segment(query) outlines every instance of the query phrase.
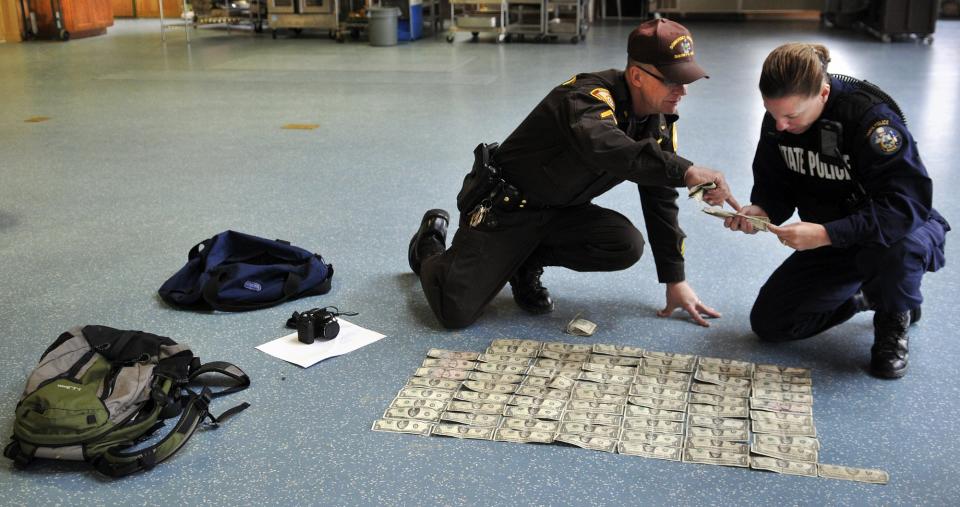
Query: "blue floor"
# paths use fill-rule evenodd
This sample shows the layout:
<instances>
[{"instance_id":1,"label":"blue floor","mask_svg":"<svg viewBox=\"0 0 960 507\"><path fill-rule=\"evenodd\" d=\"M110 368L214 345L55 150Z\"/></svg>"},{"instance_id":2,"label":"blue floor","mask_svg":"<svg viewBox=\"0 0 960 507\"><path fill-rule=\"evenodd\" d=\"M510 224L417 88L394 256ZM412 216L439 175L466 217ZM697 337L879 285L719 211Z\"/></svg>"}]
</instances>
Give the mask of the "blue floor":
<instances>
[{"instance_id":1,"label":"blue floor","mask_svg":"<svg viewBox=\"0 0 960 507\"><path fill-rule=\"evenodd\" d=\"M953 299L960 288L954 263L924 279L924 320L912 330L911 371L902 381L879 381L866 374L873 329L867 313L812 340L780 345L760 344L750 331L747 315L761 283L788 253L771 235L733 235L687 200L679 203L687 240L688 277L702 299L724 313L708 330L696 327L679 314L668 320L654 316L664 297L649 256L627 271L594 275L549 268L543 279L558 303L554 314L533 318L517 308L505 290L475 325L460 332L445 331L436 323L406 262L406 245L425 208L455 208L454 199L477 142L503 140L551 87L578 72L624 66L626 38L635 21L595 25L581 45L424 40L378 49L359 42L336 44L322 33L297 39L204 29L189 47L177 31L162 45L156 21L120 21L104 36L61 43L0 44L0 337L0 433L10 434L18 393L40 354L61 332L79 323L148 330L190 344L202 359L234 361L252 376L252 388L215 406L215 412L243 399L253 406L218 430L200 432L177 457L151 472L119 481L104 481L81 466L46 465L19 472L0 459L0 505L283 505L638 504L945 505L960 497L960 430L958 373L960 328ZM658 350L812 367L821 462L888 470L891 484L880 486L670 462L568 448L374 433L370 428L431 347L478 351L499 337L626 344ZM940 20L934 44L881 43L859 33L820 29L814 22L691 22L700 62L712 77L692 85L681 106L680 153L698 163L724 170L741 203L749 198L752 158L763 110L756 85L763 57L778 44L795 40L827 43L834 55L831 70L874 81L900 101L935 185L935 205L954 225L960 224L957 124L960 106L960 21ZM330 294L258 312L214 315L174 311L157 299L156 288L183 263L191 245L227 228L284 240L321 252L337 269ZM285 332L282 324L292 311L331 304L362 313L351 321L388 335L373 345L303 370L253 349ZM596 201L641 222L636 189L624 184ZM578 312L600 325L593 338L572 338L560 330ZM284 130L289 123L318 124L316 130Z\"/></svg>"}]
</instances>

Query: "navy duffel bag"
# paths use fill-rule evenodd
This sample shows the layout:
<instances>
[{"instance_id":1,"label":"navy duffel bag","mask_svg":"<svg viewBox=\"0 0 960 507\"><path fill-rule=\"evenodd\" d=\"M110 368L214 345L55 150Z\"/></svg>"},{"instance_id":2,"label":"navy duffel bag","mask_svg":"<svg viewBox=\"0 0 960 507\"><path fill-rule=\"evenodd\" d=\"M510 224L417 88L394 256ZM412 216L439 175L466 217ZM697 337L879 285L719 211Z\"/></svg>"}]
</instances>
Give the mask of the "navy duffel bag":
<instances>
[{"instance_id":1,"label":"navy duffel bag","mask_svg":"<svg viewBox=\"0 0 960 507\"><path fill-rule=\"evenodd\" d=\"M305 296L324 294L330 290L333 271L332 265L326 264L321 256L281 240L271 240L233 231L225 231L196 245L189 251L187 263L161 286L158 293L165 302L177 308L196 310L243 311L265 308Z\"/></svg>"}]
</instances>

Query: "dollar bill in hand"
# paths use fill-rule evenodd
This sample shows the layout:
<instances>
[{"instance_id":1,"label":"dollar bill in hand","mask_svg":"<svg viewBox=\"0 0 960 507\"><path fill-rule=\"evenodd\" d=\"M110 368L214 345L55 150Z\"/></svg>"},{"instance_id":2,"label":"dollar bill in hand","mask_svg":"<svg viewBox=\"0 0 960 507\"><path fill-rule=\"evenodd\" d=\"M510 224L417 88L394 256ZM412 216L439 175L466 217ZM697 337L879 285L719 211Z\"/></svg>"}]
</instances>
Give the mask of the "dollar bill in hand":
<instances>
[{"instance_id":1,"label":"dollar bill in hand","mask_svg":"<svg viewBox=\"0 0 960 507\"><path fill-rule=\"evenodd\" d=\"M372 430L376 431L400 433L417 434L423 436L428 436L433 425L424 421L405 419L379 419L373 422Z\"/></svg>"},{"instance_id":2,"label":"dollar bill in hand","mask_svg":"<svg viewBox=\"0 0 960 507\"><path fill-rule=\"evenodd\" d=\"M746 215L739 213L730 211L717 207L708 207L701 210L705 213L717 217L725 219L737 216L747 219L754 229L760 231L767 231L767 225L771 222L768 217Z\"/></svg>"}]
</instances>

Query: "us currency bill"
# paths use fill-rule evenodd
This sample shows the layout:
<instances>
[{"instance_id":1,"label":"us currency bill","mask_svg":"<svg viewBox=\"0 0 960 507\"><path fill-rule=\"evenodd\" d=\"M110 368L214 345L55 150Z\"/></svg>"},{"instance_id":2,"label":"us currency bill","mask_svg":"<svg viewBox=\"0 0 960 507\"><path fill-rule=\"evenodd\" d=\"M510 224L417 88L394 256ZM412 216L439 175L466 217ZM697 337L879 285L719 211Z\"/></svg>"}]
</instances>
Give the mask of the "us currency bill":
<instances>
[{"instance_id":1,"label":"us currency bill","mask_svg":"<svg viewBox=\"0 0 960 507\"><path fill-rule=\"evenodd\" d=\"M449 402L419 398L395 398L391 403L388 408L408 409L411 408L427 408L438 412L443 410Z\"/></svg>"},{"instance_id":2,"label":"us currency bill","mask_svg":"<svg viewBox=\"0 0 960 507\"><path fill-rule=\"evenodd\" d=\"M454 359L447 359L425 358L421 365L424 368L441 368L463 370L472 370L477 363L473 361Z\"/></svg>"},{"instance_id":3,"label":"us currency bill","mask_svg":"<svg viewBox=\"0 0 960 507\"><path fill-rule=\"evenodd\" d=\"M748 454L728 452L705 448L684 447L682 457L683 462L704 464L730 466L741 467L748 467L750 459Z\"/></svg>"},{"instance_id":4,"label":"us currency bill","mask_svg":"<svg viewBox=\"0 0 960 507\"><path fill-rule=\"evenodd\" d=\"M761 372L765 372L776 373L782 375L798 376L811 377L811 370L807 368L792 367L788 367L766 364L757 364L754 371Z\"/></svg>"},{"instance_id":5,"label":"us currency bill","mask_svg":"<svg viewBox=\"0 0 960 507\"><path fill-rule=\"evenodd\" d=\"M685 412L677 411L671 411L652 408L633 405L627 405L623 413L624 417L639 417L649 419L674 421L683 422L686 416Z\"/></svg>"},{"instance_id":6,"label":"us currency bill","mask_svg":"<svg viewBox=\"0 0 960 507\"><path fill-rule=\"evenodd\" d=\"M595 344L592 351L596 354L600 354L614 356L619 356L634 357L638 358L643 357L644 349L638 347L602 344Z\"/></svg>"},{"instance_id":7,"label":"us currency bill","mask_svg":"<svg viewBox=\"0 0 960 507\"><path fill-rule=\"evenodd\" d=\"M503 427L499 427L494 434L494 440L519 443L553 443L555 433L535 430L517 430Z\"/></svg>"},{"instance_id":8,"label":"us currency bill","mask_svg":"<svg viewBox=\"0 0 960 507\"><path fill-rule=\"evenodd\" d=\"M420 387L443 390L450 391L454 391L460 387L461 382L447 379L439 379L423 377L411 377L407 382L406 387Z\"/></svg>"},{"instance_id":9,"label":"us currency bill","mask_svg":"<svg viewBox=\"0 0 960 507\"><path fill-rule=\"evenodd\" d=\"M714 182L706 182L696 185L690 189L689 188L688 198L696 200L698 202L703 202L703 197L704 193L710 190L717 188L717 184Z\"/></svg>"},{"instance_id":10,"label":"us currency bill","mask_svg":"<svg viewBox=\"0 0 960 507\"><path fill-rule=\"evenodd\" d=\"M676 421L651 419L642 417L637 417L633 418L623 418L623 429L627 431L649 433L658 433L680 435L684 434L684 423Z\"/></svg>"},{"instance_id":11,"label":"us currency bill","mask_svg":"<svg viewBox=\"0 0 960 507\"><path fill-rule=\"evenodd\" d=\"M558 352L545 350L540 352L539 356L543 358L554 359L559 361L574 362L585 362L589 355L588 353L582 352Z\"/></svg>"},{"instance_id":12,"label":"us currency bill","mask_svg":"<svg viewBox=\"0 0 960 507\"><path fill-rule=\"evenodd\" d=\"M553 378L547 383L547 387L554 389L569 390L573 388L576 383L576 380L570 378L562 375L558 375Z\"/></svg>"},{"instance_id":13,"label":"us currency bill","mask_svg":"<svg viewBox=\"0 0 960 507\"><path fill-rule=\"evenodd\" d=\"M507 403L511 398L510 394L474 392L476 391L461 390L456 392L455 398L459 400L473 402L490 403L494 403L498 404Z\"/></svg>"},{"instance_id":14,"label":"us currency bill","mask_svg":"<svg viewBox=\"0 0 960 507\"><path fill-rule=\"evenodd\" d=\"M597 412L618 415L622 415L624 410L624 405L616 403L607 403L585 400L573 399L568 402L566 409L574 411L584 411Z\"/></svg>"},{"instance_id":15,"label":"us currency bill","mask_svg":"<svg viewBox=\"0 0 960 507\"><path fill-rule=\"evenodd\" d=\"M574 390L572 394L571 400L579 400L584 401L622 405L626 404L627 395L608 394L601 391L583 390Z\"/></svg>"},{"instance_id":16,"label":"us currency bill","mask_svg":"<svg viewBox=\"0 0 960 507\"><path fill-rule=\"evenodd\" d=\"M592 346L587 344L579 344L555 342L545 342L541 350L560 353L588 353L592 352Z\"/></svg>"},{"instance_id":17,"label":"us currency bill","mask_svg":"<svg viewBox=\"0 0 960 507\"><path fill-rule=\"evenodd\" d=\"M633 376L636 372L636 367L612 365L611 364L593 363L587 362L580 368L584 371L586 371Z\"/></svg>"},{"instance_id":18,"label":"us currency bill","mask_svg":"<svg viewBox=\"0 0 960 507\"><path fill-rule=\"evenodd\" d=\"M630 396L628 399L628 403L635 405L656 409L674 411L685 411L687 406L687 402L680 400L659 399L646 396Z\"/></svg>"},{"instance_id":19,"label":"us currency bill","mask_svg":"<svg viewBox=\"0 0 960 507\"><path fill-rule=\"evenodd\" d=\"M554 421L526 418L504 417L499 427L521 431L537 431L552 434L557 432L560 425L559 421Z\"/></svg>"},{"instance_id":20,"label":"us currency bill","mask_svg":"<svg viewBox=\"0 0 960 507\"><path fill-rule=\"evenodd\" d=\"M620 440L626 442L635 442L644 443L656 446L678 447L682 447L684 442L683 436L678 434L650 433L642 431L629 431L625 430L620 433Z\"/></svg>"},{"instance_id":21,"label":"us currency bill","mask_svg":"<svg viewBox=\"0 0 960 507\"><path fill-rule=\"evenodd\" d=\"M621 454L639 456L649 458L676 461L681 461L682 453L682 448L671 446L663 446L650 444L640 441L620 441L617 446L617 451Z\"/></svg>"},{"instance_id":22,"label":"us currency bill","mask_svg":"<svg viewBox=\"0 0 960 507\"><path fill-rule=\"evenodd\" d=\"M770 372L764 372L760 371L754 373L753 378L756 380L761 380L782 383L808 385L812 385L812 377L788 375Z\"/></svg>"},{"instance_id":23,"label":"us currency bill","mask_svg":"<svg viewBox=\"0 0 960 507\"><path fill-rule=\"evenodd\" d=\"M453 398L455 392L451 390L445 390L414 387L402 388L396 397L411 398L417 398L432 399L442 401L448 401Z\"/></svg>"},{"instance_id":24,"label":"us currency bill","mask_svg":"<svg viewBox=\"0 0 960 507\"><path fill-rule=\"evenodd\" d=\"M522 375L526 373L528 366L518 364L485 362L481 362L476 364L475 370L488 373L503 374L509 374Z\"/></svg>"},{"instance_id":25,"label":"us currency bill","mask_svg":"<svg viewBox=\"0 0 960 507\"><path fill-rule=\"evenodd\" d=\"M818 477L818 467L816 463L792 461L787 460L761 456L752 456L750 463L751 468L758 469L767 470L783 474L799 475L810 477Z\"/></svg>"},{"instance_id":26,"label":"us currency bill","mask_svg":"<svg viewBox=\"0 0 960 507\"><path fill-rule=\"evenodd\" d=\"M617 447L617 438L607 438L596 436L563 433L559 433L553 438L558 442L562 442L582 448L607 452L615 452Z\"/></svg>"},{"instance_id":27,"label":"us currency bill","mask_svg":"<svg viewBox=\"0 0 960 507\"><path fill-rule=\"evenodd\" d=\"M586 362L593 364L612 366L640 366L642 363L642 357L611 356L593 353L589 356Z\"/></svg>"},{"instance_id":28,"label":"us currency bill","mask_svg":"<svg viewBox=\"0 0 960 507\"><path fill-rule=\"evenodd\" d=\"M751 370L754 369L754 363L743 361L721 358L701 356L698 361L698 365L702 366L706 365L717 366L728 366L747 369Z\"/></svg>"},{"instance_id":29,"label":"us currency bill","mask_svg":"<svg viewBox=\"0 0 960 507\"><path fill-rule=\"evenodd\" d=\"M592 336L596 330L597 324L584 318L581 318L579 312L566 326L564 330L566 333L576 336L584 336L582 337Z\"/></svg>"},{"instance_id":30,"label":"us currency bill","mask_svg":"<svg viewBox=\"0 0 960 507\"><path fill-rule=\"evenodd\" d=\"M846 480L878 484L886 484L890 481L888 473L882 470L874 469L866 469L825 464L820 463L818 472L820 477L834 479Z\"/></svg>"},{"instance_id":31,"label":"us currency bill","mask_svg":"<svg viewBox=\"0 0 960 507\"><path fill-rule=\"evenodd\" d=\"M476 361L480 354L475 352L470 352L456 351L432 348L427 351L427 356L431 358L444 359L451 359L471 361Z\"/></svg>"},{"instance_id":32,"label":"us currency bill","mask_svg":"<svg viewBox=\"0 0 960 507\"><path fill-rule=\"evenodd\" d=\"M506 346L520 347L520 346L537 350L542 346L542 342L535 340L510 338L502 338L498 339L494 339L491 343L491 347Z\"/></svg>"},{"instance_id":33,"label":"us currency bill","mask_svg":"<svg viewBox=\"0 0 960 507\"><path fill-rule=\"evenodd\" d=\"M747 215L731 211L716 207L707 207L702 209L703 212L709 215L724 219L738 216L746 219L757 231L768 231L767 226L770 222L769 217Z\"/></svg>"},{"instance_id":34,"label":"us currency bill","mask_svg":"<svg viewBox=\"0 0 960 507\"><path fill-rule=\"evenodd\" d=\"M487 393L508 394L512 394L516 392L519 386L515 384L498 384L490 382L472 381L468 380L463 382L462 386L467 389L477 392Z\"/></svg>"},{"instance_id":35,"label":"us currency bill","mask_svg":"<svg viewBox=\"0 0 960 507\"><path fill-rule=\"evenodd\" d=\"M705 449L710 449L741 454L747 454L749 451L749 446L746 444L728 440L716 439L703 437L689 436L684 441L682 446L687 447Z\"/></svg>"},{"instance_id":36,"label":"us currency bill","mask_svg":"<svg viewBox=\"0 0 960 507\"><path fill-rule=\"evenodd\" d=\"M478 413L483 414L500 415L506 407L506 404L471 402L454 400L449 402L446 407L446 410L458 412Z\"/></svg>"},{"instance_id":37,"label":"us currency bill","mask_svg":"<svg viewBox=\"0 0 960 507\"><path fill-rule=\"evenodd\" d=\"M779 423L787 423L802 426L814 426L814 422L812 416L808 415L764 411L750 410L750 417L752 420L767 421Z\"/></svg>"},{"instance_id":38,"label":"us currency bill","mask_svg":"<svg viewBox=\"0 0 960 507\"><path fill-rule=\"evenodd\" d=\"M602 425L613 426L620 426L622 419L620 415L607 414L596 412L580 412L567 410L562 417L562 422L579 422Z\"/></svg>"},{"instance_id":39,"label":"us currency bill","mask_svg":"<svg viewBox=\"0 0 960 507\"><path fill-rule=\"evenodd\" d=\"M683 372L660 367L650 366L639 366L637 369L637 375L643 375L661 377L673 378L685 381L689 384L689 382L693 376L693 372Z\"/></svg>"},{"instance_id":40,"label":"us currency bill","mask_svg":"<svg viewBox=\"0 0 960 507\"><path fill-rule=\"evenodd\" d=\"M687 413L695 415L701 415L713 417L747 418L749 414L749 409L744 406L722 405L716 405L696 404L692 403L688 405Z\"/></svg>"},{"instance_id":41,"label":"us currency bill","mask_svg":"<svg viewBox=\"0 0 960 507\"><path fill-rule=\"evenodd\" d=\"M703 382L724 386L731 386L743 388L750 388L752 384L751 380L742 377L738 377L698 370L694 376L695 379Z\"/></svg>"},{"instance_id":42,"label":"us currency bill","mask_svg":"<svg viewBox=\"0 0 960 507\"><path fill-rule=\"evenodd\" d=\"M521 386L517 389L515 394L525 396L529 396L547 399L551 399L565 401L569 399L571 395L571 391L551 389L545 387L525 386Z\"/></svg>"},{"instance_id":43,"label":"us currency bill","mask_svg":"<svg viewBox=\"0 0 960 507\"><path fill-rule=\"evenodd\" d=\"M781 390L776 390L761 388L754 388L751 398L760 399L765 399L775 401L813 405L813 399L812 394L800 393L792 393L784 392Z\"/></svg>"},{"instance_id":44,"label":"us currency bill","mask_svg":"<svg viewBox=\"0 0 960 507\"><path fill-rule=\"evenodd\" d=\"M486 354L494 354L514 356L536 357L539 352L539 345L535 347L524 345L492 345L483 352Z\"/></svg>"},{"instance_id":45,"label":"us currency bill","mask_svg":"<svg viewBox=\"0 0 960 507\"><path fill-rule=\"evenodd\" d=\"M445 411L441 413L439 419L443 421L449 421L464 424L469 426L484 427L496 427L501 419L499 415L456 412Z\"/></svg>"},{"instance_id":46,"label":"us currency bill","mask_svg":"<svg viewBox=\"0 0 960 507\"><path fill-rule=\"evenodd\" d=\"M471 439L492 440L496 428L492 427L475 427L456 424L438 423L432 428L431 435Z\"/></svg>"},{"instance_id":47,"label":"us currency bill","mask_svg":"<svg viewBox=\"0 0 960 507\"><path fill-rule=\"evenodd\" d=\"M812 406L806 404L751 398L750 403L751 409L755 410L777 412L812 415Z\"/></svg>"},{"instance_id":48,"label":"us currency bill","mask_svg":"<svg viewBox=\"0 0 960 507\"><path fill-rule=\"evenodd\" d=\"M548 385L554 377L552 376L548 377L530 376L526 376L522 382L521 386L528 386L544 388L548 386Z\"/></svg>"},{"instance_id":49,"label":"us currency bill","mask_svg":"<svg viewBox=\"0 0 960 507\"><path fill-rule=\"evenodd\" d=\"M633 377L628 375L610 374L598 372L585 371L581 371L577 378L579 380L584 380L590 382L609 384L630 385L633 381Z\"/></svg>"},{"instance_id":50,"label":"us currency bill","mask_svg":"<svg viewBox=\"0 0 960 507\"><path fill-rule=\"evenodd\" d=\"M384 413L383 418L396 419L415 419L433 422L436 422L440 420L441 411L423 407L413 407L409 408L396 407L388 408Z\"/></svg>"},{"instance_id":51,"label":"us currency bill","mask_svg":"<svg viewBox=\"0 0 960 507\"><path fill-rule=\"evenodd\" d=\"M617 440L619 436L620 431L619 427L612 426L596 425L577 422L568 422L561 422L558 429L559 433L595 436Z\"/></svg>"},{"instance_id":52,"label":"us currency bill","mask_svg":"<svg viewBox=\"0 0 960 507\"><path fill-rule=\"evenodd\" d=\"M800 436L781 436L765 434L755 434L753 442L755 444L773 445L774 446L783 445L795 447L801 447L814 450L819 450L820 446L819 442L816 438Z\"/></svg>"},{"instance_id":53,"label":"us currency bill","mask_svg":"<svg viewBox=\"0 0 960 507\"><path fill-rule=\"evenodd\" d=\"M702 393L692 393L690 396L690 403L694 403L712 405L726 406L747 408L751 406L748 398L745 398Z\"/></svg>"},{"instance_id":54,"label":"us currency bill","mask_svg":"<svg viewBox=\"0 0 960 507\"><path fill-rule=\"evenodd\" d=\"M738 366L709 363L702 363L697 366L699 371L732 376L750 378L753 374L752 368Z\"/></svg>"},{"instance_id":55,"label":"us currency bill","mask_svg":"<svg viewBox=\"0 0 960 507\"><path fill-rule=\"evenodd\" d=\"M470 371L465 370L431 367L420 367L415 370L415 376L433 378L444 379L461 381L466 379Z\"/></svg>"},{"instance_id":56,"label":"us currency bill","mask_svg":"<svg viewBox=\"0 0 960 507\"><path fill-rule=\"evenodd\" d=\"M696 415L688 415L687 425L691 427L702 427L718 429L744 430L748 430L748 421L743 419L726 418Z\"/></svg>"},{"instance_id":57,"label":"us currency bill","mask_svg":"<svg viewBox=\"0 0 960 507\"><path fill-rule=\"evenodd\" d=\"M652 385L679 390L687 390L690 381L664 376L659 376L637 375L633 383L647 385Z\"/></svg>"},{"instance_id":58,"label":"us currency bill","mask_svg":"<svg viewBox=\"0 0 960 507\"><path fill-rule=\"evenodd\" d=\"M797 425L786 423L780 423L772 421L758 420L752 421L751 429L754 433L765 434L770 434L782 436L801 436L816 437L816 430L814 426L802 425Z\"/></svg>"},{"instance_id":59,"label":"us currency bill","mask_svg":"<svg viewBox=\"0 0 960 507\"><path fill-rule=\"evenodd\" d=\"M414 434L425 436L429 435L433 424L424 421L409 419L376 419L371 429L375 431Z\"/></svg>"},{"instance_id":60,"label":"us currency bill","mask_svg":"<svg viewBox=\"0 0 960 507\"><path fill-rule=\"evenodd\" d=\"M685 401L688 399L688 393L684 390L670 389L657 386L649 385L634 384L630 386L629 394L632 396L643 396L661 399L667 399Z\"/></svg>"},{"instance_id":61,"label":"us currency bill","mask_svg":"<svg viewBox=\"0 0 960 507\"><path fill-rule=\"evenodd\" d=\"M574 393L583 392L597 392L603 394L626 395L630 392L630 387L625 385L611 384L600 384L588 382L578 382L574 389Z\"/></svg>"},{"instance_id":62,"label":"us currency bill","mask_svg":"<svg viewBox=\"0 0 960 507\"><path fill-rule=\"evenodd\" d=\"M512 397L507 404L519 406L527 406L560 410L564 409L567 404L567 401L539 398L528 396L517 395L517 396Z\"/></svg>"},{"instance_id":63,"label":"us currency bill","mask_svg":"<svg viewBox=\"0 0 960 507\"><path fill-rule=\"evenodd\" d=\"M503 411L503 415L507 417L530 418L554 420L559 420L563 413L563 411L554 409L533 407L531 406L507 406Z\"/></svg>"},{"instance_id":64,"label":"us currency bill","mask_svg":"<svg viewBox=\"0 0 960 507\"><path fill-rule=\"evenodd\" d=\"M690 391L697 393L712 394L721 396L740 397L745 398L749 397L751 391L749 387L744 387L729 385L721 386L723 385L707 384L693 383L690 387Z\"/></svg>"},{"instance_id":65,"label":"us currency bill","mask_svg":"<svg viewBox=\"0 0 960 507\"><path fill-rule=\"evenodd\" d=\"M812 395L812 387L808 385L796 384L792 384L779 382L760 380L754 381L753 388L756 390L760 389L774 392L778 391L784 393L805 394Z\"/></svg>"},{"instance_id":66,"label":"us currency bill","mask_svg":"<svg viewBox=\"0 0 960 507\"><path fill-rule=\"evenodd\" d=\"M750 446L750 451L755 454L792 461L796 461L816 463L818 460L818 451L800 446L778 445L771 445L759 443L755 443Z\"/></svg>"},{"instance_id":67,"label":"us currency bill","mask_svg":"<svg viewBox=\"0 0 960 507\"><path fill-rule=\"evenodd\" d=\"M702 427L687 427L687 436L707 438L717 440L726 440L742 442L747 441L749 437L749 433L747 429L722 429Z\"/></svg>"},{"instance_id":68,"label":"us currency bill","mask_svg":"<svg viewBox=\"0 0 960 507\"><path fill-rule=\"evenodd\" d=\"M529 365L531 358L527 356L503 354L484 353L478 354L477 361L482 362L504 363L525 366Z\"/></svg>"},{"instance_id":69,"label":"us currency bill","mask_svg":"<svg viewBox=\"0 0 960 507\"><path fill-rule=\"evenodd\" d=\"M695 359L688 360L670 359L665 359L653 357L644 357L643 367L654 367L667 369L676 371L691 372L695 369Z\"/></svg>"},{"instance_id":70,"label":"us currency bill","mask_svg":"<svg viewBox=\"0 0 960 507\"><path fill-rule=\"evenodd\" d=\"M483 382L508 384L506 383L514 384L522 382L526 377L520 375L510 374L497 374L473 371L468 374L467 380Z\"/></svg>"}]
</instances>

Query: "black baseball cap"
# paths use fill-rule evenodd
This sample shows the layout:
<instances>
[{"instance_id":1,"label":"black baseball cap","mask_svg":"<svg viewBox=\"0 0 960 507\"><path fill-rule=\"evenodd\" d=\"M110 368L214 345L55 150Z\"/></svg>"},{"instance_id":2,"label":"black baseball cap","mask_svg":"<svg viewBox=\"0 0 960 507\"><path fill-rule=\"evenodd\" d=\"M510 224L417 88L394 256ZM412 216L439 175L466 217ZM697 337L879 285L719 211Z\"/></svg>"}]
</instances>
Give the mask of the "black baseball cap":
<instances>
[{"instance_id":1,"label":"black baseball cap","mask_svg":"<svg viewBox=\"0 0 960 507\"><path fill-rule=\"evenodd\" d=\"M653 65L664 75L667 80L684 84L688 84L705 77L709 78L704 69L694 61L694 46L691 34L685 27L671 20L661 18L644 22L631 32L628 41L628 55L632 60Z\"/></svg>"}]
</instances>

